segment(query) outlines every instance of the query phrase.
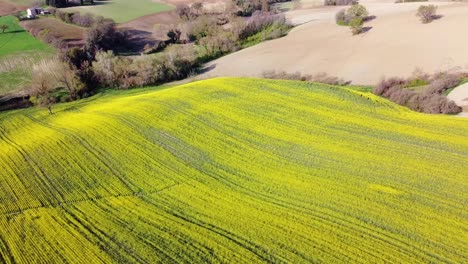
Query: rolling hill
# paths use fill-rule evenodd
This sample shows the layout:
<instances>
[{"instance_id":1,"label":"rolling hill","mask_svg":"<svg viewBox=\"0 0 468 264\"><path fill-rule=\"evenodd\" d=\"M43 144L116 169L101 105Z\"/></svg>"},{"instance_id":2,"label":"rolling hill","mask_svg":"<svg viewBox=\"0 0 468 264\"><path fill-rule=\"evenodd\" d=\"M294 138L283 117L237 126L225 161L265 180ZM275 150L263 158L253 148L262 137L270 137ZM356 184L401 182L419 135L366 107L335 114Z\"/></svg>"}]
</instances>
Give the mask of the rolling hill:
<instances>
[{"instance_id":1,"label":"rolling hill","mask_svg":"<svg viewBox=\"0 0 468 264\"><path fill-rule=\"evenodd\" d=\"M36 263L45 261L59 263L191 263L308 263L312 262L343 263L464 263L467 258L467 218L468 122L464 119L415 113L371 94L347 88L301 82L224 78L192 83L169 88L111 92L76 102L57 105L53 116L40 108L0 113L0 263Z\"/></svg>"},{"instance_id":2,"label":"rolling hill","mask_svg":"<svg viewBox=\"0 0 468 264\"><path fill-rule=\"evenodd\" d=\"M392 0L361 0L360 3L367 7L371 15L377 17L365 24L369 31L354 37L348 28L336 25L335 14L345 7L339 6L333 7L307 8L286 13L290 21L297 26L285 37L261 43L252 47L233 53L208 63L206 68L210 69L201 78L211 78L220 76L261 77L264 71L285 71L290 73L315 74L322 72L345 79L359 85L375 85L385 76L409 77L417 69L430 73L457 69L463 71L468 70L468 52L466 52L467 34L460 34L468 23L468 3L456 1L436 1L430 3L439 6L437 13L443 17L429 24L422 24L416 15L417 10L421 2L397 4Z\"/></svg>"}]
</instances>

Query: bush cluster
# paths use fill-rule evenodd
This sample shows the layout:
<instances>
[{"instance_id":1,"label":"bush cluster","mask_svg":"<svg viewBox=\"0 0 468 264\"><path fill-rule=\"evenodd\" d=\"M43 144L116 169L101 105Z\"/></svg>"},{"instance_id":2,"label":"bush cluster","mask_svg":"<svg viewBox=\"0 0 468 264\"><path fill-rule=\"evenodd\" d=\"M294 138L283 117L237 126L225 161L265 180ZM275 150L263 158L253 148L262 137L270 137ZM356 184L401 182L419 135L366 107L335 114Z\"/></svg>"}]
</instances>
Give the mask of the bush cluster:
<instances>
[{"instance_id":1,"label":"bush cluster","mask_svg":"<svg viewBox=\"0 0 468 264\"><path fill-rule=\"evenodd\" d=\"M363 25L365 21L369 19L369 14L367 9L363 5L357 4L353 4L350 8L341 10L336 13L335 18L336 23L339 25L349 26L353 35L361 34L363 30Z\"/></svg>"},{"instance_id":2,"label":"bush cluster","mask_svg":"<svg viewBox=\"0 0 468 264\"><path fill-rule=\"evenodd\" d=\"M359 3L359 1L357 0L325 0L324 3L325 6L339 6L354 5Z\"/></svg>"},{"instance_id":3,"label":"bush cluster","mask_svg":"<svg viewBox=\"0 0 468 264\"><path fill-rule=\"evenodd\" d=\"M445 91L458 85L461 81L462 75L455 73L450 73L445 72L435 74L432 76L427 75L427 74L406 79L394 77L382 80L373 90L374 94L387 98L396 103L410 108L415 111L434 114L455 114L459 113L463 110L444 95ZM417 90L409 89L420 83L424 86L423 89Z\"/></svg>"},{"instance_id":4,"label":"bush cluster","mask_svg":"<svg viewBox=\"0 0 468 264\"><path fill-rule=\"evenodd\" d=\"M197 65L197 58L194 49L190 47L186 47L174 46L169 49L161 56L120 57L114 55L112 51L104 52L97 52L96 59L92 66L96 79L102 87L126 89L134 87L139 87L161 83L184 78L193 72Z\"/></svg>"},{"instance_id":5,"label":"bush cluster","mask_svg":"<svg viewBox=\"0 0 468 264\"><path fill-rule=\"evenodd\" d=\"M304 75L299 72L292 73L288 73L284 71L264 71L262 74L262 78L273 79L291 80L304 81L322 83L326 84L335 85L348 85L352 82L346 81L340 78L333 76L331 76L325 73L311 74Z\"/></svg>"},{"instance_id":6,"label":"bush cluster","mask_svg":"<svg viewBox=\"0 0 468 264\"><path fill-rule=\"evenodd\" d=\"M56 17L58 19L66 23L71 24L72 24L83 27L90 27L96 23L96 22L105 19L102 17L94 17L93 15L89 14L82 14L78 12L73 13L71 12L65 12L58 10L54 8L50 8L49 10L51 14L52 15Z\"/></svg>"},{"instance_id":7,"label":"bush cluster","mask_svg":"<svg viewBox=\"0 0 468 264\"><path fill-rule=\"evenodd\" d=\"M256 35L262 33L260 41L282 37L288 32L291 27L286 21L285 16L261 12L255 12L251 17L246 20L240 18L231 20L230 27L227 31L223 26L218 25L215 17L203 16L199 17L189 23L186 28L188 41L193 41L204 49L205 53L203 56L205 61L211 59L215 58L227 53L235 51L248 44L248 42L253 41L251 38Z\"/></svg>"}]
</instances>

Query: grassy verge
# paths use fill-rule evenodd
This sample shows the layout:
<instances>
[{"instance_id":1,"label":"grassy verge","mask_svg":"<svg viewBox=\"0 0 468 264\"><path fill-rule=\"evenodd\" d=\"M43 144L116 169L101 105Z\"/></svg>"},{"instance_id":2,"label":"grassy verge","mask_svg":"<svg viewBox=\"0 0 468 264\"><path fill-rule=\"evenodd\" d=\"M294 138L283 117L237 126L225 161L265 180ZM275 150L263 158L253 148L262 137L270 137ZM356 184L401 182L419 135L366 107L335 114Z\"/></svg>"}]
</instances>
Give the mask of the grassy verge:
<instances>
[{"instance_id":1,"label":"grassy verge","mask_svg":"<svg viewBox=\"0 0 468 264\"><path fill-rule=\"evenodd\" d=\"M21 89L22 88L30 83L30 79L32 64L39 59L46 56L51 56L54 52L52 48L36 39L23 29L18 23L17 19L11 16L4 17L0 17L0 23L8 26L9 27L4 34L0 33L0 95L6 93Z\"/></svg>"}]
</instances>

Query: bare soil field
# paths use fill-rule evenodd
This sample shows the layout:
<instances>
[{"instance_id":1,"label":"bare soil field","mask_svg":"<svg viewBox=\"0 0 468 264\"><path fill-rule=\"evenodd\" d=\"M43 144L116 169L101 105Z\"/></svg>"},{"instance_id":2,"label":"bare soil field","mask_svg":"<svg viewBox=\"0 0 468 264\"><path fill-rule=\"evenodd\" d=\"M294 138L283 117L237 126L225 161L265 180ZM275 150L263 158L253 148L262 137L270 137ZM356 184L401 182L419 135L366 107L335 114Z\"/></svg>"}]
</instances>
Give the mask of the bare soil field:
<instances>
[{"instance_id":1,"label":"bare soil field","mask_svg":"<svg viewBox=\"0 0 468 264\"><path fill-rule=\"evenodd\" d=\"M274 70L292 72L298 71L304 74L312 74L323 72L352 81L355 84L373 85L385 76L408 76L417 68L430 72L455 68L468 69L468 53L466 47L468 35L464 33L468 24L468 3L440 2L431 3L439 6L438 13L444 17L427 24L422 24L415 15L420 3L395 4L391 1L361 1L376 18L365 25L371 29L367 32L353 37L349 28L336 25L334 19L335 13L343 7L328 7L297 10L287 13L288 20L297 25L286 37L266 42L229 55L207 64L208 71L201 76L201 78L220 76L260 76L265 70Z\"/></svg>"},{"instance_id":2,"label":"bare soil field","mask_svg":"<svg viewBox=\"0 0 468 264\"><path fill-rule=\"evenodd\" d=\"M0 0L0 16L3 16L12 14L19 11L24 10L27 8L26 6L14 3L4 0Z\"/></svg>"},{"instance_id":3,"label":"bare soil field","mask_svg":"<svg viewBox=\"0 0 468 264\"><path fill-rule=\"evenodd\" d=\"M22 27L28 30L32 28L38 30L47 29L53 34L57 37L65 41L68 45L73 46L77 46L85 44L83 38L85 29L84 28L65 23L55 18L41 17L43 18L27 21L23 21L20 23Z\"/></svg>"}]
</instances>

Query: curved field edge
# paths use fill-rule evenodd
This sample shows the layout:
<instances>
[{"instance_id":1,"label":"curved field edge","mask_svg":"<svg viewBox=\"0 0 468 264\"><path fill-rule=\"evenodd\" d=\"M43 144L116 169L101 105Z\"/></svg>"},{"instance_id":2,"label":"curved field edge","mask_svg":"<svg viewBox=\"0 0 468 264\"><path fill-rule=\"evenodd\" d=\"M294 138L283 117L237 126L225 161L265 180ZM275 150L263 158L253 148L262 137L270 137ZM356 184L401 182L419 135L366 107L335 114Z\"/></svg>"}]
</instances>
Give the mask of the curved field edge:
<instances>
[{"instance_id":1,"label":"curved field edge","mask_svg":"<svg viewBox=\"0 0 468 264\"><path fill-rule=\"evenodd\" d=\"M41 108L0 113L0 261L21 263L46 261L66 263L153 262L242 263L366 262L423 263L434 262L461 263L467 260L467 196L468 121L454 117L425 115L412 112L373 95L339 87L298 82L251 79L219 78L156 91L144 90L108 94L77 102L58 105L53 116Z\"/></svg>"}]
</instances>

